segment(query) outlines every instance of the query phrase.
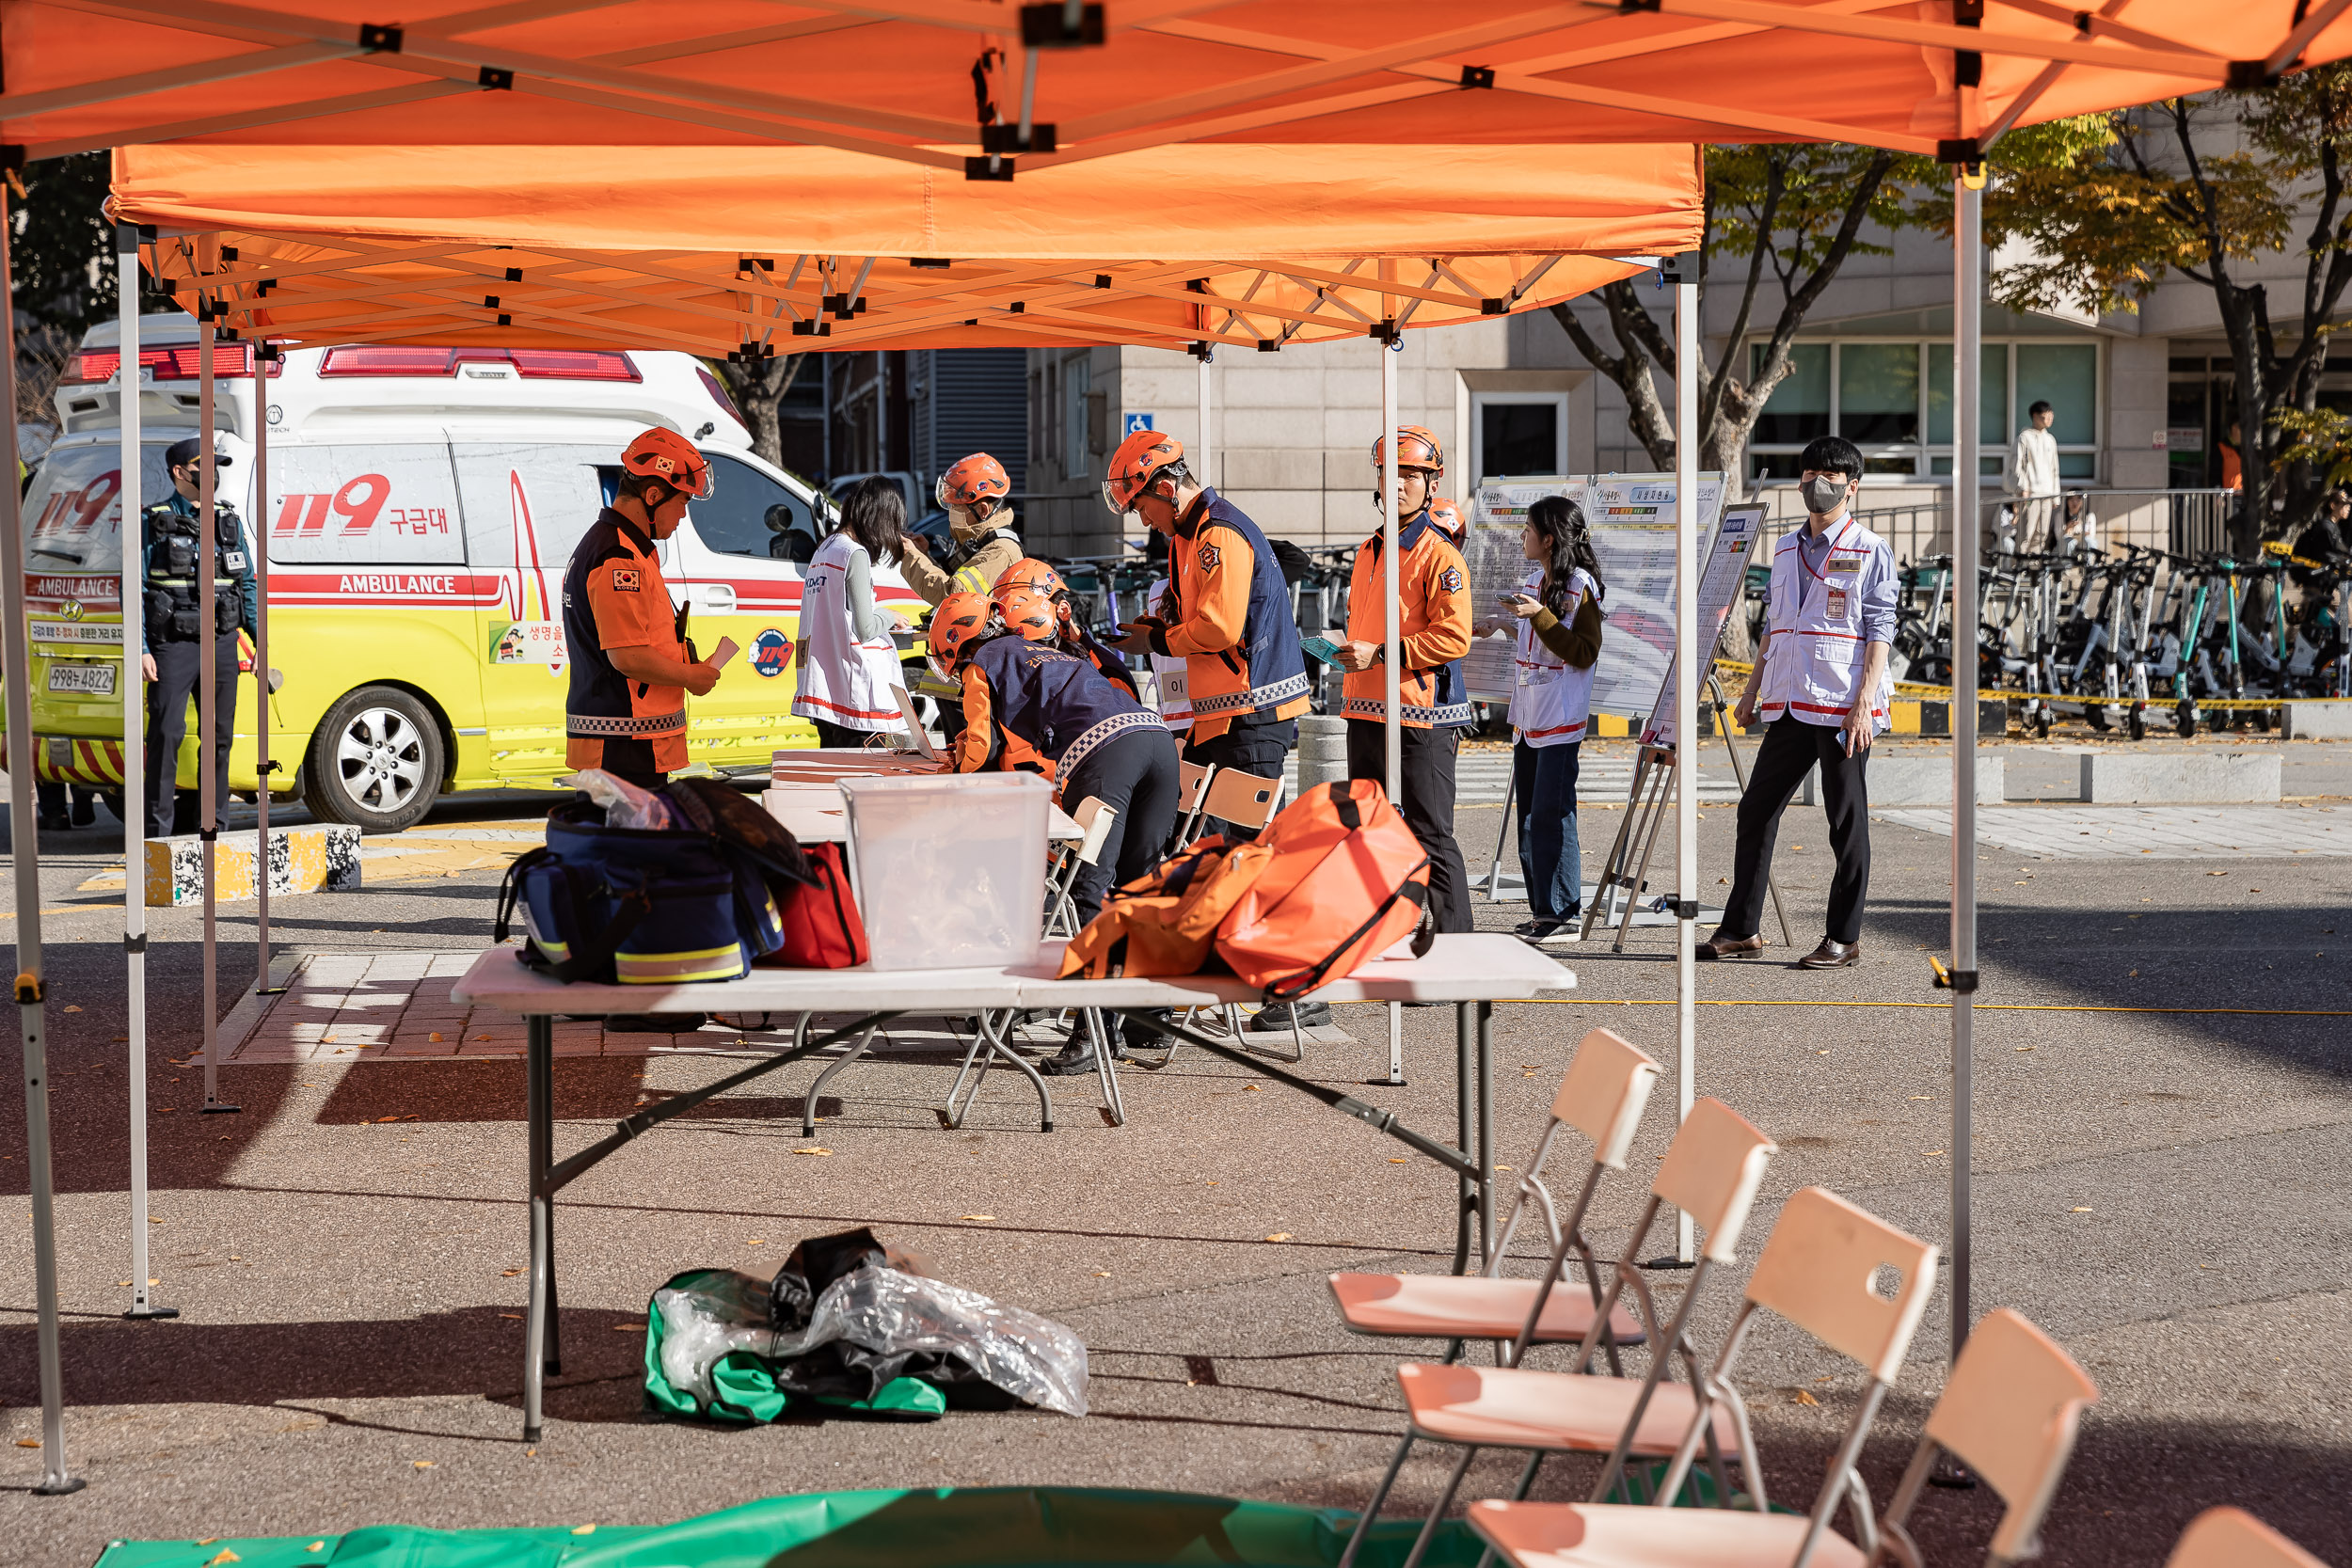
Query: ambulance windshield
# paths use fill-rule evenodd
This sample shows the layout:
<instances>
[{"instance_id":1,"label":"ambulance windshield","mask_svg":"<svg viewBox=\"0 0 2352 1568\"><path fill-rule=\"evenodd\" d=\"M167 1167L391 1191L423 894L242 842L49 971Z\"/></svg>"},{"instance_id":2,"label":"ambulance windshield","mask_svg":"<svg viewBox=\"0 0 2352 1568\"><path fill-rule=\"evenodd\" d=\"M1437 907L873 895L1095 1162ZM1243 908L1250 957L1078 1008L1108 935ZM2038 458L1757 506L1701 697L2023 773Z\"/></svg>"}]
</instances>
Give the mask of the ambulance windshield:
<instances>
[{"instance_id":1,"label":"ambulance windshield","mask_svg":"<svg viewBox=\"0 0 2352 1568\"><path fill-rule=\"evenodd\" d=\"M119 445L112 440L87 444L71 443L51 448L22 503L26 537L26 572L38 576L119 575L120 567ZM141 507L163 499L172 493L164 463L166 443L147 443L142 448Z\"/></svg>"}]
</instances>

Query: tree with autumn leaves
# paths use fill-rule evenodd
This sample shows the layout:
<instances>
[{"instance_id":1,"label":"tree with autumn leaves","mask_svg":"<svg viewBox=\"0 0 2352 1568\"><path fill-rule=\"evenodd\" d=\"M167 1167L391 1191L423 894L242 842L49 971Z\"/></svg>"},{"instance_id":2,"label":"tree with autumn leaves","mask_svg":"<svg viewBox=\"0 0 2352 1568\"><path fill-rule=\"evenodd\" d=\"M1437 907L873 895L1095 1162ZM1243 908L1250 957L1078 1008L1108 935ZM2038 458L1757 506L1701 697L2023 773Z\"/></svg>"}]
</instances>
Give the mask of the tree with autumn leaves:
<instances>
[{"instance_id":1,"label":"tree with autumn leaves","mask_svg":"<svg viewBox=\"0 0 2352 1568\"><path fill-rule=\"evenodd\" d=\"M1988 248L2021 240L2026 259L1993 273L1992 296L2017 310L2130 311L2169 275L2207 286L2233 355L2244 442L2245 501L2233 524L2233 548L2250 554L2261 539L2293 531L2316 514L2328 485L2352 476L2352 418L2321 403L2327 347L2352 285L2352 211L2344 159L2352 137L2352 65L2329 65L2250 91L2217 93L2013 131L1994 148L1983 216ZM1905 227L1952 232L1950 172L1929 160L1837 143L1714 147L1707 150L1702 284L1740 291L1732 325L1711 364L1698 366L1700 467L1735 474L1757 418L1790 369L1789 350L1814 307L1850 257L1886 253L1885 236ZM1675 352L1658 294L1629 279L1551 311L1584 357L1625 393L1632 434L1660 468L1674 465L1674 426L1656 378L1675 375ZM2300 274L2279 303L2264 277L2284 257Z\"/></svg>"}]
</instances>

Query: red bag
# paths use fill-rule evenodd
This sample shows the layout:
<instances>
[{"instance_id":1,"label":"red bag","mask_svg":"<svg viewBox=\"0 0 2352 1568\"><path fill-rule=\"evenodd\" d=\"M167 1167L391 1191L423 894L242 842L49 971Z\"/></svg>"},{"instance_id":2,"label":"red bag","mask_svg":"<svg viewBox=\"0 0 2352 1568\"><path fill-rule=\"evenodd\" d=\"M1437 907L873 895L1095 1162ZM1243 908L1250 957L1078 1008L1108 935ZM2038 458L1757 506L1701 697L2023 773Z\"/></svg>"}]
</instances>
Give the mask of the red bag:
<instances>
[{"instance_id":1,"label":"red bag","mask_svg":"<svg viewBox=\"0 0 2352 1568\"><path fill-rule=\"evenodd\" d=\"M1218 926L1216 949L1234 973L1261 989L1270 1002L1295 998L1348 973L1422 926L1428 899L1429 858L1375 780L1357 780L1314 786L1279 813L1259 842L1269 859ZM1424 929L1414 950L1424 953L1435 932Z\"/></svg>"},{"instance_id":2,"label":"red bag","mask_svg":"<svg viewBox=\"0 0 2352 1568\"><path fill-rule=\"evenodd\" d=\"M854 899L842 846L829 842L803 846L814 884L789 884L777 897L785 934L778 951L755 960L755 967L845 968L866 962L870 955L866 935Z\"/></svg>"}]
</instances>

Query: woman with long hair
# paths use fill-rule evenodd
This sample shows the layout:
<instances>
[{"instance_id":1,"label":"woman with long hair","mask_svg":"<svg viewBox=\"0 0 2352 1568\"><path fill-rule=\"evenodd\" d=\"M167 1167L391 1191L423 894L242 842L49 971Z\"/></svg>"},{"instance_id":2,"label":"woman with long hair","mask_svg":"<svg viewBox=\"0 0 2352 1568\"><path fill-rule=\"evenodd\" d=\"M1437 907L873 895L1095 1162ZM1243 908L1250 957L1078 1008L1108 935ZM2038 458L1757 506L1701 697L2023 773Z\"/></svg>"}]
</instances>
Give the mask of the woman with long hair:
<instances>
[{"instance_id":1,"label":"woman with long hair","mask_svg":"<svg viewBox=\"0 0 2352 1568\"><path fill-rule=\"evenodd\" d=\"M815 723L822 747L859 748L876 733L903 734L906 725L894 689L905 684L893 637L894 618L876 604L871 578L873 564L897 562L903 553L904 500L896 482L872 476L853 486L843 499L841 526L820 545L804 568L796 660L798 687L792 711Z\"/></svg>"},{"instance_id":2,"label":"woman with long hair","mask_svg":"<svg viewBox=\"0 0 2352 1568\"><path fill-rule=\"evenodd\" d=\"M1562 945L1581 940L1581 867L1576 812L1579 755L1588 716L1593 672L1602 641L1601 604L1606 591L1584 515L1574 500L1551 495L1532 505L1522 533L1522 555L1532 564L1519 594L1502 596L1501 605L1517 623L1516 678L1508 715L1516 732L1514 756L1515 829L1532 913L1517 933L1537 946ZM1476 636L1490 635L1504 625L1497 620L1472 627Z\"/></svg>"}]
</instances>

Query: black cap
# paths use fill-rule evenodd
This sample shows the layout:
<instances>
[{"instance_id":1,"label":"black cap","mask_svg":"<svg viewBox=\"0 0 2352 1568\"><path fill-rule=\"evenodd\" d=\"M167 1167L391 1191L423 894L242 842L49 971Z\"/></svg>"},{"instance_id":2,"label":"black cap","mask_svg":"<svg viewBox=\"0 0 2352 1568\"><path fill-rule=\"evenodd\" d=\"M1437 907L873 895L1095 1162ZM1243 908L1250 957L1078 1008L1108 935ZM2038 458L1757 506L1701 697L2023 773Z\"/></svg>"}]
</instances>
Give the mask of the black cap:
<instances>
[{"instance_id":1,"label":"black cap","mask_svg":"<svg viewBox=\"0 0 2352 1568\"><path fill-rule=\"evenodd\" d=\"M174 443L166 451L167 467L178 467L195 463L202 454L201 443L198 438L188 437ZM215 453L215 467L226 467L233 465L233 459L226 453Z\"/></svg>"}]
</instances>

